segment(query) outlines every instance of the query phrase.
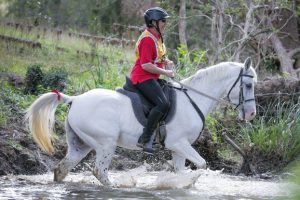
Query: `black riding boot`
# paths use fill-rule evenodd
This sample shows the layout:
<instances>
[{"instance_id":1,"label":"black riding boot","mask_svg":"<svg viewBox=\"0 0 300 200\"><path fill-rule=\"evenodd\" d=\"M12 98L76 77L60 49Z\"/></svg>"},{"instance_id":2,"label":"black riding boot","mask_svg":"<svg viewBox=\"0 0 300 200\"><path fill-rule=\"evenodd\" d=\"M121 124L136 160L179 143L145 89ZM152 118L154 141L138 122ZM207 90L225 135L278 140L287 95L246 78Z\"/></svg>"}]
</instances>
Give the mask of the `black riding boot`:
<instances>
[{"instance_id":1,"label":"black riding boot","mask_svg":"<svg viewBox=\"0 0 300 200\"><path fill-rule=\"evenodd\" d=\"M140 137L138 141L137 146L143 148L143 151L152 154L158 151L158 149L154 148L153 149L154 134L153 134L159 122L164 115L165 114L155 109L152 109L148 117L148 121L146 126L143 130L143 134Z\"/></svg>"}]
</instances>

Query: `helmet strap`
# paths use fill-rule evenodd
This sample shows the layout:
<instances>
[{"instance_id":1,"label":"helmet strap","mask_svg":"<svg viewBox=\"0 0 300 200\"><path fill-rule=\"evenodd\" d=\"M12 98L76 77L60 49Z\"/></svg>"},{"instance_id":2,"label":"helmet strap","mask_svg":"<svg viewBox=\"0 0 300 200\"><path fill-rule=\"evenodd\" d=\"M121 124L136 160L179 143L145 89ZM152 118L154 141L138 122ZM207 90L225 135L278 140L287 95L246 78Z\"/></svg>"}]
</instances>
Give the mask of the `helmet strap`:
<instances>
[{"instance_id":1,"label":"helmet strap","mask_svg":"<svg viewBox=\"0 0 300 200\"><path fill-rule=\"evenodd\" d=\"M165 43L163 41L163 37L160 30L159 26L159 22L157 19L155 29L156 29L160 36L162 43Z\"/></svg>"}]
</instances>

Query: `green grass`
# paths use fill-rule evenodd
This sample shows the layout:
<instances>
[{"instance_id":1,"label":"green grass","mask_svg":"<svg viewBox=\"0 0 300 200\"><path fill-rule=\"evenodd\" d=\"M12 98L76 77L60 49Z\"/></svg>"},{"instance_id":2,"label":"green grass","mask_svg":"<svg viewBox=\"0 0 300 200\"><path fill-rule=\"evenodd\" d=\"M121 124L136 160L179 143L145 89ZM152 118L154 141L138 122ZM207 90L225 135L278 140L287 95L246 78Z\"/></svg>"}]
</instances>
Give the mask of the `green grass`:
<instances>
[{"instance_id":1,"label":"green grass","mask_svg":"<svg viewBox=\"0 0 300 200\"><path fill-rule=\"evenodd\" d=\"M14 148L15 149L19 150L17 151L22 151L24 148L21 144L14 140L10 139L7 141L7 144Z\"/></svg>"},{"instance_id":2,"label":"green grass","mask_svg":"<svg viewBox=\"0 0 300 200\"><path fill-rule=\"evenodd\" d=\"M125 75L129 73L129 71L133 64L135 55L132 47L121 48L117 46L102 44L97 44L92 48L92 41L67 36L64 33L58 41L54 33L47 33L46 37L42 37L37 40L33 30L31 34L23 33L10 27L0 27L0 34L7 35L19 38L42 42L42 49L35 49L19 43L13 42L0 41L0 72L9 72L19 74L24 76L28 66L35 64L43 66L43 71L48 71L54 68L64 68L70 75L71 84L73 89L78 87L80 92L97 87L102 87L112 89L123 84L125 79ZM57 50L57 46L66 50L64 52ZM92 58L91 54L93 52L97 55ZM88 54L83 54L84 51Z\"/></svg>"},{"instance_id":3,"label":"green grass","mask_svg":"<svg viewBox=\"0 0 300 200\"><path fill-rule=\"evenodd\" d=\"M243 139L243 143L244 148L249 148L249 146L254 146L267 156L273 154L281 156L284 160L288 162L294 159L300 152L300 104L294 104L279 103L277 104L270 104L270 109L266 112L264 116L255 119L255 121L250 125L245 126L241 128L241 134ZM275 109L275 112L272 110Z\"/></svg>"}]
</instances>

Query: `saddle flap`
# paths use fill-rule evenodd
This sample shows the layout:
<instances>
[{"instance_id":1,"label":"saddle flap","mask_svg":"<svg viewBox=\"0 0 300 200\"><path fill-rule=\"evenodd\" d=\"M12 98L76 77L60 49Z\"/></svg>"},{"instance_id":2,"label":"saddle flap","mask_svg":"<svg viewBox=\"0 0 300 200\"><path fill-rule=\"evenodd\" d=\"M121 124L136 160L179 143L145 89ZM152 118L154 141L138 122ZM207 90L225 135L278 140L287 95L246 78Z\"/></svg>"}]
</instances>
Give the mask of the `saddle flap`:
<instances>
[{"instance_id":1,"label":"saddle flap","mask_svg":"<svg viewBox=\"0 0 300 200\"><path fill-rule=\"evenodd\" d=\"M122 88L117 88L116 91L130 98L133 109L136 117L139 122L145 127L147 121L147 117L150 111L153 107L154 105L140 93L140 92L132 83L129 77L126 76L126 81ZM168 85L167 81L160 79L158 79L158 81L171 105L169 110L164 119L166 122L170 121L175 111L176 94L174 89Z\"/></svg>"}]
</instances>

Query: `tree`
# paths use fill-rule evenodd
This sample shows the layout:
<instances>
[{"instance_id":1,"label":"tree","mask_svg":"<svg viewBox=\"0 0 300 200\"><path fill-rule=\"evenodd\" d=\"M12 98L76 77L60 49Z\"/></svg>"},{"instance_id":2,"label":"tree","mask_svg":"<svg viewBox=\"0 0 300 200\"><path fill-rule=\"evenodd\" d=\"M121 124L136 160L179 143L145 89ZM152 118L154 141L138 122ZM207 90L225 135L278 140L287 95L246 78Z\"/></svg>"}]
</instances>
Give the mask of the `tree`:
<instances>
[{"instance_id":1,"label":"tree","mask_svg":"<svg viewBox=\"0 0 300 200\"><path fill-rule=\"evenodd\" d=\"M180 44L186 47L187 48L186 30L186 0L180 0L179 18L179 25L178 25L179 38Z\"/></svg>"}]
</instances>

